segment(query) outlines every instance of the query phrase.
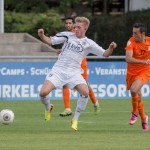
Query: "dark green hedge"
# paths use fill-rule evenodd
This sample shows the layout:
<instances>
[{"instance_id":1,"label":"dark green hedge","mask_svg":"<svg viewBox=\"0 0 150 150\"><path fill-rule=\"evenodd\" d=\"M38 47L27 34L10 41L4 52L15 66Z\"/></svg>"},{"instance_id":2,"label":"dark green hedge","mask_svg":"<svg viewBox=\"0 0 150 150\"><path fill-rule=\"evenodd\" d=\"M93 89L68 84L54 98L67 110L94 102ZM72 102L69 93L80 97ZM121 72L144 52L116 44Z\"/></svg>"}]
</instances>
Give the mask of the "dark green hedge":
<instances>
[{"instance_id":1,"label":"dark green hedge","mask_svg":"<svg viewBox=\"0 0 150 150\"><path fill-rule=\"evenodd\" d=\"M52 10L45 13L23 13L9 12L5 12L4 28L5 32L6 33L10 32L11 33L28 33L38 38L37 34L37 30L40 28L44 28L45 29L45 33L49 33L49 35L52 35L63 30L63 24L61 20L59 15L53 10Z\"/></svg>"},{"instance_id":2,"label":"dark green hedge","mask_svg":"<svg viewBox=\"0 0 150 150\"><path fill-rule=\"evenodd\" d=\"M111 41L115 41L118 45L117 49L114 51L113 55L124 55L125 52L124 49L128 40L132 35L132 27L133 23L138 22L142 22L146 24L148 28L148 35L150 35L149 33L150 29L150 10L142 10L144 11L140 11L130 12L123 15L117 16L102 15L100 16L90 16L89 19L91 20L91 24L87 34L88 37L95 40L96 42L104 48L107 48L109 44ZM37 29L41 27L45 29L45 33L50 33L48 34L53 35L58 32L64 30L63 27L63 23L60 18L60 16L55 10L51 10L46 13L27 13L27 14L11 12L5 12L5 32L26 32L38 38L37 33Z\"/></svg>"},{"instance_id":3,"label":"dark green hedge","mask_svg":"<svg viewBox=\"0 0 150 150\"><path fill-rule=\"evenodd\" d=\"M135 22L142 22L146 24L148 28L147 36L148 35L150 35L150 20L149 18L150 14L150 10L142 10L144 11L140 11L130 12L126 14L119 16L106 16L92 17L90 18L91 22L90 30L89 30L88 34L91 38L96 40L102 47L107 48L109 43L112 41L115 41L118 45L117 49L115 50L114 55L123 55L125 54L124 47L125 47L128 40L132 35L132 27Z\"/></svg>"}]
</instances>

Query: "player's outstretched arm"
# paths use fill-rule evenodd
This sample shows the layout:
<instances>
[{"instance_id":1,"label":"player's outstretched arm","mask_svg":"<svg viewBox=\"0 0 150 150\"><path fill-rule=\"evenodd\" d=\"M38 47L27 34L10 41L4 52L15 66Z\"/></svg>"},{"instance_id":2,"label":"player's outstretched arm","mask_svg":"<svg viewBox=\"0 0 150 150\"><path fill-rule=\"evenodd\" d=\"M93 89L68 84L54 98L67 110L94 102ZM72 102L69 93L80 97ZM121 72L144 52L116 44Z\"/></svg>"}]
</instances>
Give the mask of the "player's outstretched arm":
<instances>
[{"instance_id":1,"label":"player's outstretched arm","mask_svg":"<svg viewBox=\"0 0 150 150\"><path fill-rule=\"evenodd\" d=\"M44 29L40 28L42 29L38 29L38 35L44 43L45 43L51 46L52 45L51 40L49 37L44 34Z\"/></svg>"},{"instance_id":2,"label":"player's outstretched arm","mask_svg":"<svg viewBox=\"0 0 150 150\"><path fill-rule=\"evenodd\" d=\"M103 55L104 57L108 57L112 54L113 50L117 47L117 44L115 42L111 42L107 50L105 51Z\"/></svg>"}]
</instances>

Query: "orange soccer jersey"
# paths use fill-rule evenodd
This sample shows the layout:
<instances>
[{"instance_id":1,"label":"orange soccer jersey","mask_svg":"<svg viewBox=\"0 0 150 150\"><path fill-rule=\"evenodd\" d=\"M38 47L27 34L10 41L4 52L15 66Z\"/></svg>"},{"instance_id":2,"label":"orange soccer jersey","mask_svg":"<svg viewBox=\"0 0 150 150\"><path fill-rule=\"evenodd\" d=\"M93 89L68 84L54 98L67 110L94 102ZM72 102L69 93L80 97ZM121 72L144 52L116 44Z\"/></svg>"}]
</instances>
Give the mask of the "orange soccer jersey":
<instances>
[{"instance_id":1,"label":"orange soccer jersey","mask_svg":"<svg viewBox=\"0 0 150 150\"><path fill-rule=\"evenodd\" d=\"M139 80L144 84L149 80L150 80L150 65L144 64L134 64L128 63L127 70L127 74L126 78L127 84L127 89L129 89L134 80L138 79ZM147 37L146 35L146 42L144 43L136 42L133 37L130 38L128 42L126 48L125 46L125 50L133 51L133 56L135 59L144 60L150 59L150 37Z\"/></svg>"},{"instance_id":2,"label":"orange soccer jersey","mask_svg":"<svg viewBox=\"0 0 150 150\"><path fill-rule=\"evenodd\" d=\"M82 60L81 67L83 70L84 71L82 75L85 80L87 81L88 80L87 67L87 59L85 58Z\"/></svg>"}]
</instances>

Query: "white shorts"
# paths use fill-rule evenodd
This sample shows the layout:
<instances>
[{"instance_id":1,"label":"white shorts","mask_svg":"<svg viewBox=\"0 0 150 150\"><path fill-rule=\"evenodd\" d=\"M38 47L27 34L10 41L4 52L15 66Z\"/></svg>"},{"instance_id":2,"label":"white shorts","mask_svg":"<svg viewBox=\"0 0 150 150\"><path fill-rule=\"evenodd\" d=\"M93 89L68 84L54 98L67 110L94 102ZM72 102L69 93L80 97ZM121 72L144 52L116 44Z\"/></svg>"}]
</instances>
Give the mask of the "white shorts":
<instances>
[{"instance_id":1,"label":"white shorts","mask_svg":"<svg viewBox=\"0 0 150 150\"><path fill-rule=\"evenodd\" d=\"M85 80L80 73L77 73L74 75L69 76L68 74L60 71L52 70L54 71L52 71L46 76L46 80L48 80L53 83L56 88L60 87L64 87L62 86L66 85L71 89L73 89L76 85L80 84L84 84L88 85L87 84Z\"/></svg>"}]
</instances>

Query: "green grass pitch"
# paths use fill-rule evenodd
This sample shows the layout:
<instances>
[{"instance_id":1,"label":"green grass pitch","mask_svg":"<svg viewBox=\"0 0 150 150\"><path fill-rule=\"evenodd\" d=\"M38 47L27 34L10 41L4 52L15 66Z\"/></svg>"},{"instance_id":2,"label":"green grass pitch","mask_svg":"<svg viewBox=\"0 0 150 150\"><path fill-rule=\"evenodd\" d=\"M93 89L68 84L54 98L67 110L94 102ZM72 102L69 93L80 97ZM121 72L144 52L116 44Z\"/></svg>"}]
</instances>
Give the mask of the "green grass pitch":
<instances>
[{"instance_id":1,"label":"green grass pitch","mask_svg":"<svg viewBox=\"0 0 150 150\"><path fill-rule=\"evenodd\" d=\"M71 130L70 121L73 116L64 117L60 117L59 113L63 111L63 103L60 99L59 101L50 101L55 105L54 109L52 113L52 117L50 123L44 123L44 107L40 101L0 101L0 110L7 108L14 110L15 115L15 119L13 123L9 125L0 124L0 150L142 150L150 150L150 131L146 132L142 132L140 117L136 125L129 125L128 121L131 114L131 100L101 100L100 103L101 107L101 111L99 115L94 115L94 110L91 101L89 101L86 109L81 115L79 120L78 129L77 133ZM150 116L150 100L146 99L148 100L144 100L145 106L145 110L146 114ZM73 112L75 109L77 100L72 100L71 103Z\"/></svg>"}]
</instances>

